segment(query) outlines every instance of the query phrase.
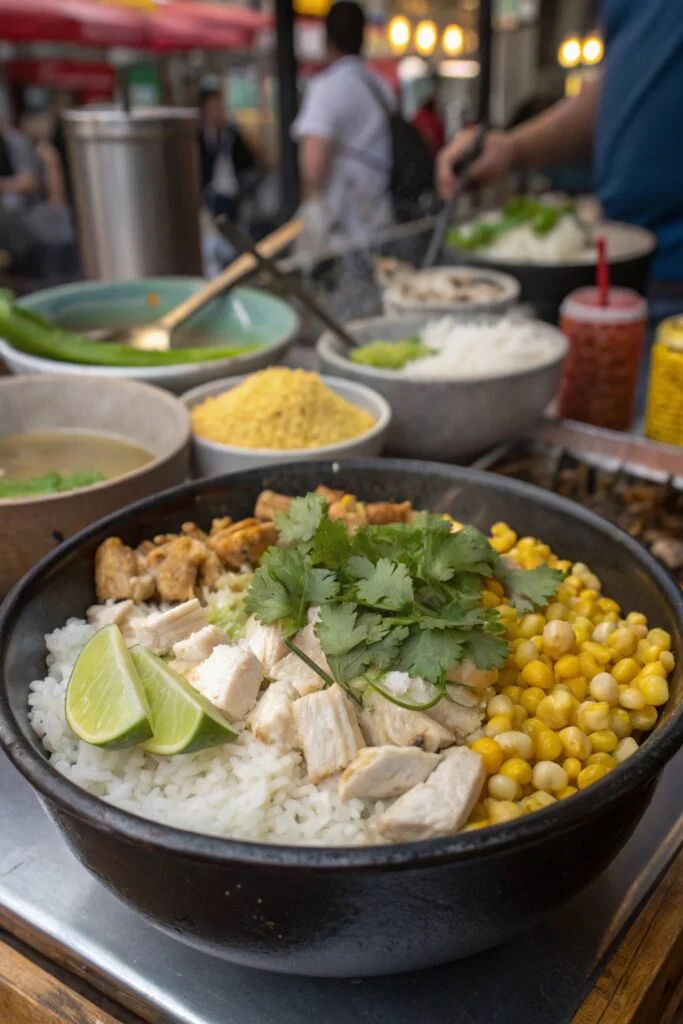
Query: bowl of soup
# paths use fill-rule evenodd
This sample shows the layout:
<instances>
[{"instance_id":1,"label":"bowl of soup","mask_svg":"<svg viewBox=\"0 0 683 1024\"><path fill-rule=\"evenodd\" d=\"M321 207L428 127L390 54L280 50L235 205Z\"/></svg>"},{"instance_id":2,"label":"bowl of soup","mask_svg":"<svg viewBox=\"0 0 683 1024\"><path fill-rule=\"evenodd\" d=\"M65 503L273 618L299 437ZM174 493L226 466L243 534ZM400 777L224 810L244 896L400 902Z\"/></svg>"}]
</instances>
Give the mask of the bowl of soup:
<instances>
[{"instance_id":1,"label":"bowl of soup","mask_svg":"<svg viewBox=\"0 0 683 1024\"><path fill-rule=\"evenodd\" d=\"M127 504L182 482L188 471L190 429L187 410L176 398L156 387L135 381L61 376L27 376L0 378L0 599L33 564L63 540L89 524Z\"/></svg>"}]
</instances>

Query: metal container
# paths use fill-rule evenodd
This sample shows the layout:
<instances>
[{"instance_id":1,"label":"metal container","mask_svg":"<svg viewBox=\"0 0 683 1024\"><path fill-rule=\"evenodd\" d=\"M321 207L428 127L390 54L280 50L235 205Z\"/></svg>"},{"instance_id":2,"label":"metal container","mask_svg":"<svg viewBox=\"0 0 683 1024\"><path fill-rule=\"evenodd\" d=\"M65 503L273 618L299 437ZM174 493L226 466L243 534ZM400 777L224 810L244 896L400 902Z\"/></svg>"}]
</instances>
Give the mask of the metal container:
<instances>
[{"instance_id":1,"label":"metal container","mask_svg":"<svg viewBox=\"0 0 683 1024\"><path fill-rule=\"evenodd\" d=\"M79 860L114 892L159 927L194 946L242 964L290 973L349 977L406 971L448 962L504 942L540 921L600 874L625 844L651 799L661 771L683 741L683 593L671 577L633 538L575 503L503 477L458 467L384 459L294 464L257 469L185 485L132 506L78 534L37 565L7 599L0 613L0 741L11 760L42 796L43 803ZM202 835L146 820L79 789L50 765L28 719L28 688L45 670L44 635L94 602L93 561L98 544L113 534L131 545L192 519L204 527L227 512L236 519L249 515L263 486L285 494L305 494L321 483L373 501L406 500L486 529L502 516L518 529L541 538L572 561L586 560L602 579L606 591L627 609L637 608L672 634L677 666L672 678L672 698L640 750L589 789L532 814L489 828L427 841L362 847L285 846Z\"/></svg>"},{"instance_id":2,"label":"metal container","mask_svg":"<svg viewBox=\"0 0 683 1024\"><path fill-rule=\"evenodd\" d=\"M163 274L202 274L199 221L200 185L197 145L197 116L193 110L177 108L142 108L130 112L114 109L87 109L67 112L64 116L83 271L86 277L107 280L128 279Z\"/></svg>"}]
</instances>

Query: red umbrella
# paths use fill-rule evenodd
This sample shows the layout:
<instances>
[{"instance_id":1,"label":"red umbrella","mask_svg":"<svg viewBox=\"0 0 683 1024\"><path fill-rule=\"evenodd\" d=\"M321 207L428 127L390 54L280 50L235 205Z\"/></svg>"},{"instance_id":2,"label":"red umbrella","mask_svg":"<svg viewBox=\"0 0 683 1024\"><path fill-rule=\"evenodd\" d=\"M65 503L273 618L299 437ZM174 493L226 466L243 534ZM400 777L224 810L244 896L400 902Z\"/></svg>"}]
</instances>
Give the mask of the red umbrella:
<instances>
[{"instance_id":1,"label":"red umbrella","mask_svg":"<svg viewBox=\"0 0 683 1024\"><path fill-rule=\"evenodd\" d=\"M256 33L273 26L273 20L271 16L245 7L205 2L201 0L172 0L165 6L166 10L187 15L202 25L242 30L247 32Z\"/></svg>"},{"instance_id":2,"label":"red umbrella","mask_svg":"<svg viewBox=\"0 0 683 1024\"><path fill-rule=\"evenodd\" d=\"M174 11L171 6L159 5L158 9L146 16L146 41L143 48L155 51L174 51L193 49L227 50L248 49L251 43L251 35L234 27L204 25L197 19L183 12Z\"/></svg>"}]
</instances>

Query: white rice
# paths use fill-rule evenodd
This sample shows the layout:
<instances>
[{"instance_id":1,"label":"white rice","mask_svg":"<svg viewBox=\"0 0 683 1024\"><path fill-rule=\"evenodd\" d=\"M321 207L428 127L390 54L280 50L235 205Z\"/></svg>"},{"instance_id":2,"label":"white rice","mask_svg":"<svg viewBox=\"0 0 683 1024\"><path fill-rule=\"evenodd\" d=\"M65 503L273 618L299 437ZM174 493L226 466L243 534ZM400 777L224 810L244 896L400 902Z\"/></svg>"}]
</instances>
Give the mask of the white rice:
<instances>
[{"instance_id":1,"label":"white rice","mask_svg":"<svg viewBox=\"0 0 683 1024\"><path fill-rule=\"evenodd\" d=\"M584 232L573 216L566 216L561 218L555 227L545 234L539 235L528 225L521 225L502 234L482 250L488 257L513 262L529 262L558 263L567 262L580 257L586 247L586 240Z\"/></svg>"},{"instance_id":2,"label":"white rice","mask_svg":"<svg viewBox=\"0 0 683 1024\"><path fill-rule=\"evenodd\" d=\"M434 349L438 353L408 363L399 373L409 378L445 378L455 380L465 380L480 377L495 377L540 365L550 360L557 351L554 338L547 327L518 316L510 316L505 318L467 322L457 317L444 317L427 324L421 332L421 339L427 347Z\"/></svg>"},{"instance_id":3,"label":"white rice","mask_svg":"<svg viewBox=\"0 0 683 1024\"><path fill-rule=\"evenodd\" d=\"M338 795L336 777L316 786L308 780L300 753L260 742L240 723L241 736L236 742L196 753L167 757L149 754L138 747L108 752L77 740L65 720L65 688L77 656L95 630L83 620L72 619L63 627L46 636L48 677L30 684L29 719L47 752L51 766L86 791L131 813L187 830L242 839L300 845L352 845L380 842L375 823L387 804L379 801L370 808L355 798L343 804Z\"/></svg>"}]
</instances>

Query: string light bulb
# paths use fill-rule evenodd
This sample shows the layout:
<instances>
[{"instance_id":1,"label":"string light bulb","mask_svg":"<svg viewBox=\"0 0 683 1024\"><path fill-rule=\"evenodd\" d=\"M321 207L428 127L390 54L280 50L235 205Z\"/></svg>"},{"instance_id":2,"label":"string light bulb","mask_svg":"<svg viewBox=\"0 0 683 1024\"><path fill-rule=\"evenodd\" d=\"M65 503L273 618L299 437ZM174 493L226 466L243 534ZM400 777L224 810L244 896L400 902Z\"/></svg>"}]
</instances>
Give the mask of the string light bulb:
<instances>
[{"instance_id":1,"label":"string light bulb","mask_svg":"<svg viewBox=\"0 0 683 1024\"><path fill-rule=\"evenodd\" d=\"M558 53L558 60L561 66L568 68L577 66L581 60L582 54L582 47L581 42L578 37L569 37L561 43Z\"/></svg>"},{"instance_id":2,"label":"string light bulb","mask_svg":"<svg viewBox=\"0 0 683 1024\"><path fill-rule=\"evenodd\" d=\"M447 26L442 35L442 48L447 55L454 57L462 53L464 45L464 33L458 24L452 24Z\"/></svg>"},{"instance_id":3,"label":"string light bulb","mask_svg":"<svg viewBox=\"0 0 683 1024\"><path fill-rule=\"evenodd\" d=\"M430 20L423 20L417 26L415 32L415 45L417 50L421 55L426 56L430 55L434 50L437 42L438 36L437 28L434 22Z\"/></svg>"},{"instance_id":4,"label":"string light bulb","mask_svg":"<svg viewBox=\"0 0 683 1024\"><path fill-rule=\"evenodd\" d=\"M407 18L399 15L390 20L387 31L389 43L395 52L401 52L405 50L410 42L411 34L411 25Z\"/></svg>"},{"instance_id":5,"label":"string light bulb","mask_svg":"<svg viewBox=\"0 0 683 1024\"><path fill-rule=\"evenodd\" d=\"M604 55L604 45L602 39L596 35L592 35L585 38L582 45L581 55L584 64L589 65L594 65L600 62Z\"/></svg>"}]
</instances>

